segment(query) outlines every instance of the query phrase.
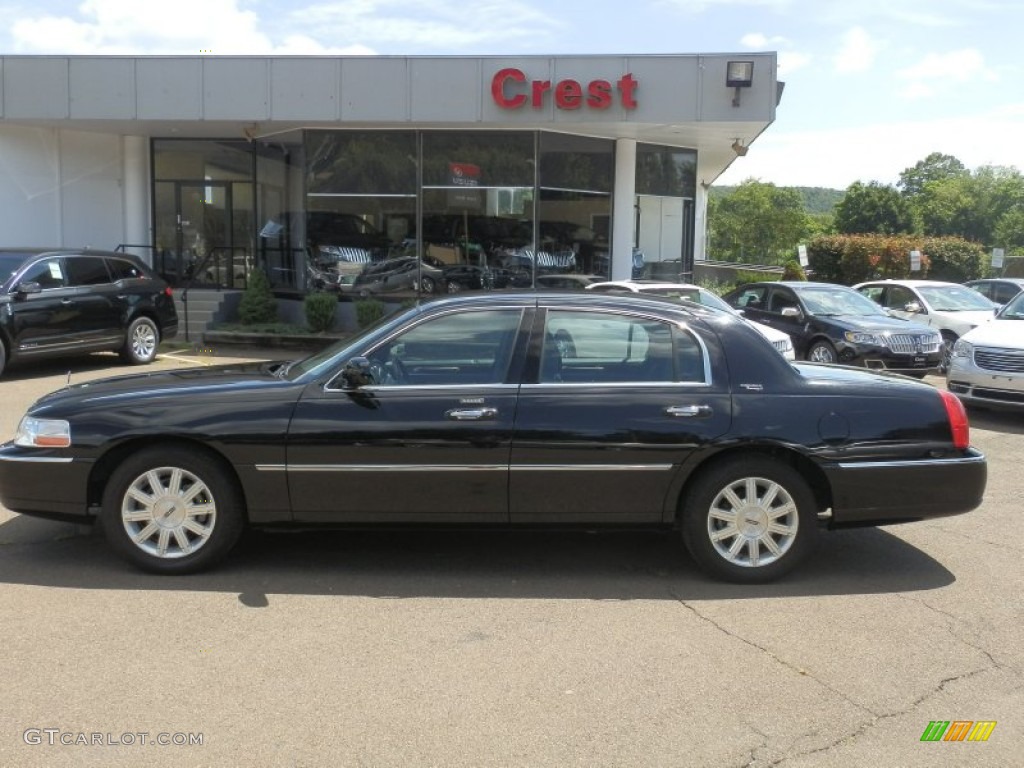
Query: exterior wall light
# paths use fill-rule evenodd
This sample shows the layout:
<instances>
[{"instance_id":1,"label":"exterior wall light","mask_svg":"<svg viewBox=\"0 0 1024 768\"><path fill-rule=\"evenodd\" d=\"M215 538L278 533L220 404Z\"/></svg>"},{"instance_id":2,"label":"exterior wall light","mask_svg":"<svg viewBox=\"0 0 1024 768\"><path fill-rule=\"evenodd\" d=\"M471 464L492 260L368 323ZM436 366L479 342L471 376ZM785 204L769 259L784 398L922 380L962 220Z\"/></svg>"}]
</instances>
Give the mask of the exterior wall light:
<instances>
[{"instance_id":1,"label":"exterior wall light","mask_svg":"<svg viewBox=\"0 0 1024 768\"><path fill-rule=\"evenodd\" d=\"M730 61L727 63L726 78L726 85L735 89L732 104L735 108L740 105L740 98L741 88L749 88L752 84L754 61Z\"/></svg>"},{"instance_id":2,"label":"exterior wall light","mask_svg":"<svg viewBox=\"0 0 1024 768\"><path fill-rule=\"evenodd\" d=\"M741 139L736 138L731 146L732 149L737 156L742 157L746 155L749 149L749 147L743 143Z\"/></svg>"}]
</instances>

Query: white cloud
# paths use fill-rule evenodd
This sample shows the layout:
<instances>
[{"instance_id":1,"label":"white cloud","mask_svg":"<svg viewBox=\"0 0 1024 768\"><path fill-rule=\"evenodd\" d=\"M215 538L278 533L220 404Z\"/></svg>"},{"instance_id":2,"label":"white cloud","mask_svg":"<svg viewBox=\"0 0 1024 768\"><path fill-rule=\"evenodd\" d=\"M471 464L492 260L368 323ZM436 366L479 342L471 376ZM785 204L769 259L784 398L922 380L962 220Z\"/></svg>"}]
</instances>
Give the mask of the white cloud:
<instances>
[{"instance_id":1,"label":"white cloud","mask_svg":"<svg viewBox=\"0 0 1024 768\"><path fill-rule=\"evenodd\" d=\"M661 0L661 5L673 7L690 13L701 13L713 7L765 7L777 10L782 10L791 6L794 0Z\"/></svg>"},{"instance_id":2,"label":"white cloud","mask_svg":"<svg viewBox=\"0 0 1024 768\"><path fill-rule=\"evenodd\" d=\"M807 65L814 59L811 55L795 52L780 52L778 55L778 72L779 76L788 76Z\"/></svg>"},{"instance_id":3,"label":"white cloud","mask_svg":"<svg viewBox=\"0 0 1024 768\"><path fill-rule=\"evenodd\" d=\"M894 185L900 173L934 151L952 155L972 169L985 165L1014 166L1024 172L1024 142L1006 142L1006 137L1024 134L1024 103L1006 106L985 114L936 120L883 123L830 130L786 131L774 126L753 142L747 155L737 159L716 184L736 184L747 178L756 178L782 186L821 186L844 190L855 181L876 181Z\"/></svg>"},{"instance_id":4,"label":"white cloud","mask_svg":"<svg viewBox=\"0 0 1024 768\"><path fill-rule=\"evenodd\" d=\"M997 73L986 67L983 55L978 50L969 48L942 54L930 54L913 66L899 71L896 76L906 83L899 93L908 98L922 98L934 95L945 86L952 84L962 84L980 79L990 82L998 80Z\"/></svg>"},{"instance_id":5,"label":"white cloud","mask_svg":"<svg viewBox=\"0 0 1024 768\"><path fill-rule=\"evenodd\" d=\"M745 47L753 49L762 50L769 48L775 48L789 45L790 41L786 38L781 36L775 36L769 37L761 33L749 33L740 38L740 43Z\"/></svg>"},{"instance_id":6,"label":"white cloud","mask_svg":"<svg viewBox=\"0 0 1024 768\"><path fill-rule=\"evenodd\" d=\"M836 70L842 73L862 72L870 69L881 46L878 42L874 41L864 29L858 26L847 31L843 38L842 44L834 59Z\"/></svg>"}]
</instances>

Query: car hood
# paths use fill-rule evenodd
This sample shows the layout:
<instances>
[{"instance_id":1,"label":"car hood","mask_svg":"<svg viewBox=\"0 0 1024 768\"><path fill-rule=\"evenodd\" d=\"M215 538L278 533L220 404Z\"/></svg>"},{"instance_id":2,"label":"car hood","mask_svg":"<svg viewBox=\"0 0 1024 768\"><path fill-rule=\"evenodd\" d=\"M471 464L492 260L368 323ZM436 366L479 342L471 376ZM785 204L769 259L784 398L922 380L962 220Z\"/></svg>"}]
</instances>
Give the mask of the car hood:
<instances>
[{"instance_id":1,"label":"car hood","mask_svg":"<svg viewBox=\"0 0 1024 768\"><path fill-rule=\"evenodd\" d=\"M867 331L894 331L908 333L934 333L933 329L921 323L907 320L897 317L879 316L839 315L823 316L822 319L856 330Z\"/></svg>"},{"instance_id":2,"label":"car hood","mask_svg":"<svg viewBox=\"0 0 1024 768\"><path fill-rule=\"evenodd\" d=\"M284 389L294 387L294 383L283 381L274 374L280 362L249 362L241 363L121 376L74 384L46 395L35 403L29 412L35 415L68 408L100 406L108 407L131 401L156 400L170 396L191 397L199 393L221 393L227 397L233 397L248 391L276 388Z\"/></svg>"},{"instance_id":3,"label":"car hood","mask_svg":"<svg viewBox=\"0 0 1024 768\"><path fill-rule=\"evenodd\" d=\"M961 338L974 345L992 346L1011 349L1024 349L1024 320L1009 320L997 319L982 324L970 331Z\"/></svg>"},{"instance_id":4,"label":"car hood","mask_svg":"<svg viewBox=\"0 0 1024 768\"><path fill-rule=\"evenodd\" d=\"M993 320L994 316L994 311L983 310L975 311L954 311L938 310L933 313L943 318L964 324L969 324L973 326L979 326L987 323Z\"/></svg>"}]
</instances>

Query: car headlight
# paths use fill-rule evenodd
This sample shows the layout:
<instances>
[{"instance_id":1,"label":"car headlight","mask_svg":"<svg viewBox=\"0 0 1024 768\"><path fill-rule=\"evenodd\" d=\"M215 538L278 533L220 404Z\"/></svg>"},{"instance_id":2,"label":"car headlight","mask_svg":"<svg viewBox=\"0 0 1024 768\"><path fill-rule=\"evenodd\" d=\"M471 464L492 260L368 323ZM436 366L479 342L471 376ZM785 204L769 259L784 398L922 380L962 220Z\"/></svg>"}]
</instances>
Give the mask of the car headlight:
<instances>
[{"instance_id":1,"label":"car headlight","mask_svg":"<svg viewBox=\"0 0 1024 768\"><path fill-rule=\"evenodd\" d=\"M973 355L973 345L962 339L958 339L954 344L952 354L955 357L966 358L970 359Z\"/></svg>"},{"instance_id":2,"label":"car headlight","mask_svg":"<svg viewBox=\"0 0 1024 768\"><path fill-rule=\"evenodd\" d=\"M56 447L61 448L71 446L70 424L66 420L39 419L25 415L20 423L14 441L16 445L24 447L51 448Z\"/></svg>"},{"instance_id":3,"label":"car headlight","mask_svg":"<svg viewBox=\"0 0 1024 768\"><path fill-rule=\"evenodd\" d=\"M848 342L856 344L868 344L878 346L887 346L883 337L872 333L852 331L846 331L843 336Z\"/></svg>"}]
</instances>

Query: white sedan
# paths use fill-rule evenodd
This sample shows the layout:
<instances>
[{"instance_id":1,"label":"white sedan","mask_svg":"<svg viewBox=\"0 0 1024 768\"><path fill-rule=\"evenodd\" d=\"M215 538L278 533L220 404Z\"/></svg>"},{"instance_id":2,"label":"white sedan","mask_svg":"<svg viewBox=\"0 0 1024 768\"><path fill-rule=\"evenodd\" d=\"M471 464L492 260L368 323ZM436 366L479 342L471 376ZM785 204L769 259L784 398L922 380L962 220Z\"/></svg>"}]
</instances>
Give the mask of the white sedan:
<instances>
[{"instance_id":1,"label":"white sedan","mask_svg":"<svg viewBox=\"0 0 1024 768\"><path fill-rule=\"evenodd\" d=\"M1006 408L1024 409L1024 293L1020 293L1006 304L994 319L975 328L964 335L954 344L949 368L947 372L947 387L963 401L973 405Z\"/></svg>"},{"instance_id":2,"label":"white sedan","mask_svg":"<svg viewBox=\"0 0 1024 768\"><path fill-rule=\"evenodd\" d=\"M780 353L788 360L795 360L795 351L790 335L770 327L748 320L713 292L700 286L684 283L650 282L639 280L620 280L594 283L586 286L586 290L605 293L624 292L664 296L692 302L728 312L741 318L765 336Z\"/></svg>"}]
</instances>

